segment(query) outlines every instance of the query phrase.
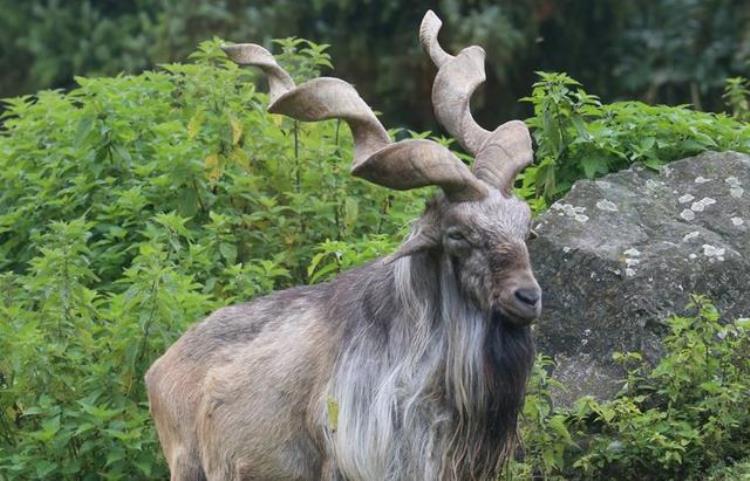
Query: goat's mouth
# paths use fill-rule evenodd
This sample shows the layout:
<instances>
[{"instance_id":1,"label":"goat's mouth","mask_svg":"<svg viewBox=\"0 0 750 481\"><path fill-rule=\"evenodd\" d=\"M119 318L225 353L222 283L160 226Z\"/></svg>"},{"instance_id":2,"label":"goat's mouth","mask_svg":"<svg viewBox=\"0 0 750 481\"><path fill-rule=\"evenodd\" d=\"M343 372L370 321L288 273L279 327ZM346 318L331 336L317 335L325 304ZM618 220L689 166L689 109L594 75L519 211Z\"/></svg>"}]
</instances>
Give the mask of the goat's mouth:
<instances>
[{"instance_id":1,"label":"goat's mouth","mask_svg":"<svg viewBox=\"0 0 750 481\"><path fill-rule=\"evenodd\" d=\"M531 324L537 317L530 317L517 315L508 310L501 307L496 307L492 309L491 316L491 320L493 324L500 324L507 327L525 327Z\"/></svg>"}]
</instances>

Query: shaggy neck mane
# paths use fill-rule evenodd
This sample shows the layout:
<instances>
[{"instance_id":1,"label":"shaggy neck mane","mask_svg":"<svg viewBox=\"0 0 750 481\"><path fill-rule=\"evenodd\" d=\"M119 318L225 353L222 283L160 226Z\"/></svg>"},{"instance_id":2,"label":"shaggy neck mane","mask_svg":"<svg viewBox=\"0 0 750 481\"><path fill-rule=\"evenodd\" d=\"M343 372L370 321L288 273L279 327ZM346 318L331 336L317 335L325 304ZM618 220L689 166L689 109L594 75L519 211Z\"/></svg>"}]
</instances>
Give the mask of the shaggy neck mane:
<instances>
[{"instance_id":1,"label":"shaggy neck mane","mask_svg":"<svg viewBox=\"0 0 750 481\"><path fill-rule=\"evenodd\" d=\"M346 320L345 334L327 395L338 403L336 429L327 435L336 467L346 479L353 481L379 480L456 481L493 480L515 441L517 415L522 402L526 379L533 359L533 347L529 329L509 326L480 311L461 293L451 262L437 252L426 252L399 259L389 264L378 261L366 268L341 277L335 284L336 296L350 296L348 302L333 302L342 312L330 313Z\"/></svg>"}]
</instances>

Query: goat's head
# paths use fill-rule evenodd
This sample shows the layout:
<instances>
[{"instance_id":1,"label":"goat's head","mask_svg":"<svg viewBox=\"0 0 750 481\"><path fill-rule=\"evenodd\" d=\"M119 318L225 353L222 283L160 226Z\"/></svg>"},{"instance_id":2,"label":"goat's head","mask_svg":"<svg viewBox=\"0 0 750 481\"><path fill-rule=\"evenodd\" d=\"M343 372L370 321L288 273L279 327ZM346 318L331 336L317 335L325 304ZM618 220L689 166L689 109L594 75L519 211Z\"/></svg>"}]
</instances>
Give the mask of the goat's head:
<instances>
[{"instance_id":1,"label":"goat's head","mask_svg":"<svg viewBox=\"0 0 750 481\"><path fill-rule=\"evenodd\" d=\"M541 291L532 273L525 241L529 235L531 216L529 207L511 194L515 176L532 161L531 137L522 121L510 121L491 131L484 130L471 118L470 97L484 79L484 51L478 46L468 47L455 56L445 53L436 39L441 23L433 11L427 11L420 29L420 42L438 69L432 92L432 100L437 119L476 160L471 170L446 148L431 140L408 140L392 143L385 129L351 85L339 79L322 77L296 86L291 78L276 62L268 51L254 44L241 44L224 47L230 58L241 65L253 65L264 70L269 78L271 104L269 111L308 121L341 118L350 126L354 139L354 158L352 174L386 187L402 190L431 185L439 186L444 193L429 205L411 237L390 259L431 251L450 263L460 288L479 309L492 313L493 320L514 325L526 325L538 316L541 308Z\"/></svg>"}]
</instances>

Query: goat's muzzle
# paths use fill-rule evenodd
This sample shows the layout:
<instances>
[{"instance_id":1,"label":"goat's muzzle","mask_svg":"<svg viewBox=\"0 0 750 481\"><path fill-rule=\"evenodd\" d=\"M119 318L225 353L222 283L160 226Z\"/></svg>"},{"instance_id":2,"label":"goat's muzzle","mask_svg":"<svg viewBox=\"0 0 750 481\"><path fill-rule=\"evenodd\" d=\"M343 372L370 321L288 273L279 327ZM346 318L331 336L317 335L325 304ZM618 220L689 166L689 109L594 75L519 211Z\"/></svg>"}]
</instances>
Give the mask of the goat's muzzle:
<instances>
[{"instance_id":1,"label":"goat's muzzle","mask_svg":"<svg viewBox=\"0 0 750 481\"><path fill-rule=\"evenodd\" d=\"M492 317L494 322L500 322L519 327L528 325L538 318L541 312L541 304L542 292L538 285L535 283L525 286L516 288L513 292L511 298L501 305L497 305L493 307Z\"/></svg>"}]
</instances>

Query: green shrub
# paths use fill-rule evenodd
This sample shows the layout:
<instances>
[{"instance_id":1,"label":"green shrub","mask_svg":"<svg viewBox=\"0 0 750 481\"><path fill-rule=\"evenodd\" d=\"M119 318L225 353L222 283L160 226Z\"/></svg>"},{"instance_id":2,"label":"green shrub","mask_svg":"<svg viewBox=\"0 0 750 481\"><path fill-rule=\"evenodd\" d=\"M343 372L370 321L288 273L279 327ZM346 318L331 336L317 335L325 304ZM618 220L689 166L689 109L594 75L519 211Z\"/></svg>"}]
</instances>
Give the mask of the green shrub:
<instances>
[{"instance_id":1,"label":"green shrub","mask_svg":"<svg viewBox=\"0 0 750 481\"><path fill-rule=\"evenodd\" d=\"M265 112L266 96L254 90L254 71L240 69L225 58L216 40L202 44L192 64L167 64L161 71L113 78L78 79L79 87L71 92L45 91L35 96L9 100L0 143L0 480L164 479L167 475L148 413L142 377L146 368L191 324L218 306L243 301L278 288L328 278L342 269L387 252L399 240L408 221L422 209L424 192L398 194L350 177L351 139L346 125L336 121L302 124ZM331 64L324 47L296 39L281 40L282 60L298 80L318 75L318 68Z\"/></svg>"},{"instance_id":2,"label":"green shrub","mask_svg":"<svg viewBox=\"0 0 750 481\"><path fill-rule=\"evenodd\" d=\"M601 402L589 397L580 398L570 409L552 407L549 388L552 384L544 369L550 360L543 358L537 364L524 410L525 458L510 467L511 479L528 479L533 476L551 480L574 479L589 480L612 479L653 481L703 479L712 468L733 463L745 457L750 450L750 413L747 400L750 395L750 319L740 319L734 322L723 321L713 305L703 297L693 296L694 317L673 316L667 320L671 332L664 339L665 355L653 369L645 365L638 353L616 354L614 358L629 368L628 379L621 393L614 400Z\"/></svg>"},{"instance_id":3,"label":"green shrub","mask_svg":"<svg viewBox=\"0 0 750 481\"><path fill-rule=\"evenodd\" d=\"M705 479L708 481L747 481L750 477L750 461L749 457L732 465L719 465L710 471L709 476Z\"/></svg>"},{"instance_id":4,"label":"green shrub","mask_svg":"<svg viewBox=\"0 0 750 481\"><path fill-rule=\"evenodd\" d=\"M726 104L729 108L733 117L743 121L750 121L750 82L745 77L733 77L726 80L723 98Z\"/></svg>"},{"instance_id":5,"label":"green shrub","mask_svg":"<svg viewBox=\"0 0 750 481\"><path fill-rule=\"evenodd\" d=\"M565 74L539 72L540 80L534 84L532 95L524 100L534 105L534 116L526 121L533 130L537 145L535 165L525 171L522 194L533 201L538 210L568 191L577 179L591 178L626 168L636 161L655 169L671 161L687 157L708 150L750 152L750 125L725 115L697 112L686 107L653 106L634 101L620 102L604 105L596 97L585 92L579 83Z\"/></svg>"}]
</instances>

